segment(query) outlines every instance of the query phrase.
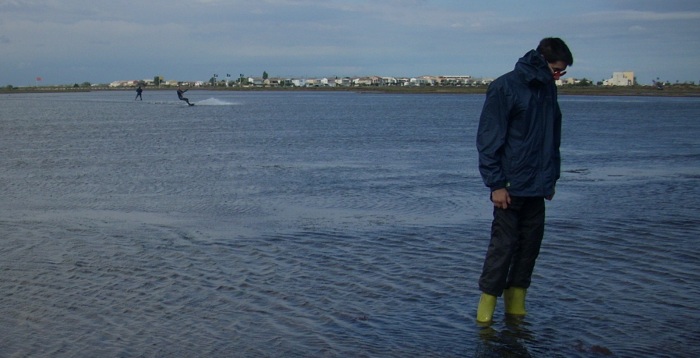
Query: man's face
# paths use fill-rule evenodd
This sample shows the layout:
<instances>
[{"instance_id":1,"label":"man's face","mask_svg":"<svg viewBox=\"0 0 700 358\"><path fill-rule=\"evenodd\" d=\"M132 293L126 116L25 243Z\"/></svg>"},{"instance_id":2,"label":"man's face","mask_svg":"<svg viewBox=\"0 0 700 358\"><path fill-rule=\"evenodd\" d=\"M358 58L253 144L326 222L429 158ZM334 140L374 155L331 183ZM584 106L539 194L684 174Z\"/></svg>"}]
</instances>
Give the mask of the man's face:
<instances>
[{"instance_id":1,"label":"man's face","mask_svg":"<svg viewBox=\"0 0 700 358\"><path fill-rule=\"evenodd\" d=\"M554 62L548 63L549 67L552 72L552 73L554 80L559 80L562 76L566 74L566 72L567 64L563 61L558 61Z\"/></svg>"}]
</instances>

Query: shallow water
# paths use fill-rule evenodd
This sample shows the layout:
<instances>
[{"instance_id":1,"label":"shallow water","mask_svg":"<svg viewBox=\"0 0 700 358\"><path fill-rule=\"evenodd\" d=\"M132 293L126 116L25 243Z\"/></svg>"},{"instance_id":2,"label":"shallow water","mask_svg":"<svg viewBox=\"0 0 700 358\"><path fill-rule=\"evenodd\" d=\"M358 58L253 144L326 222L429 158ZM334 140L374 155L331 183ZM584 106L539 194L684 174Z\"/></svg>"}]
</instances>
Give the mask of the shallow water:
<instances>
[{"instance_id":1,"label":"shallow water","mask_svg":"<svg viewBox=\"0 0 700 358\"><path fill-rule=\"evenodd\" d=\"M561 97L564 116L563 173L555 200L548 204L547 233L528 298L528 317L517 322L504 317L500 306L491 328L478 327L473 320L479 293L477 282L488 240L491 207L477 171L474 138L483 96L273 92L187 92L195 107L185 107L171 91L144 91L144 101L134 102L132 92L11 95L0 96L0 239L0 357L116 356L183 357L201 356L420 357L557 357L620 356L690 357L698 355L700 225L700 139L700 99L612 97Z\"/></svg>"}]
</instances>

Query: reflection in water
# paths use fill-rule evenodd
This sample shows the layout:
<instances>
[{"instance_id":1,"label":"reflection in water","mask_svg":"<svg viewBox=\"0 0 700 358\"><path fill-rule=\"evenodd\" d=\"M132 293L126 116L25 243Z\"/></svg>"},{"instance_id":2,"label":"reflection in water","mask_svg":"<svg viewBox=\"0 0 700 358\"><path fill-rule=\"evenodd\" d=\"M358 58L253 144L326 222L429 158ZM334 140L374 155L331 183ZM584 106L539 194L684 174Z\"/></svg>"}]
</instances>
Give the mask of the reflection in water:
<instances>
[{"instance_id":1,"label":"reflection in water","mask_svg":"<svg viewBox=\"0 0 700 358\"><path fill-rule=\"evenodd\" d=\"M524 317L505 316L504 321L489 325L481 325L476 331L478 335L474 358L500 358L553 357L569 357L614 356L613 352L608 348L600 345L584 343L582 339L575 339L566 347L552 347L544 333L539 337L534 333ZM562 331L558 334L563 335Z\"/></svg>"},{"instance_id":2,"label":"reflection in water","mask_svg":"<svg viewBox=\"0 0 700 358\"><path fill-rule=\"evenodd\" d=\"M525 344L527 341L531 345L534 341L534 334L528 329L526 321L521 317L517 317L505 316L502 326L496 327L493 325L484 325L477 331L478 335L478 342L476 346L475 357L481 358L498 357L508 357L519 358L532 357Z\"/></svg>"}]
</instances>

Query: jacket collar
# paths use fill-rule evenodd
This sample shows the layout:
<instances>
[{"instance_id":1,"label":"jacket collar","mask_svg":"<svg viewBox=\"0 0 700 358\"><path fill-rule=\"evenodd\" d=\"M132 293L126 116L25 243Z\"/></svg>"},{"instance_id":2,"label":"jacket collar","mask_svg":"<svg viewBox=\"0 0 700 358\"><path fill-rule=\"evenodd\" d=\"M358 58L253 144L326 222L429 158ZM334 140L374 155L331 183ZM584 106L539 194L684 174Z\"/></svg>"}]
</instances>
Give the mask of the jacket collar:
<instances>
[{"instance_id":1,"label":"jacket collar","mask_svg":"<svg viewBox=\"0 0 700 358\"><path fill-rule=\"evenodd\" d=\"M515 66L515 70L522 78L525 82L529 83L538 82L542 84L553 82L552 73L543 57L535 50L531 50L518 60Z\"/></svg>"}]
</instances>

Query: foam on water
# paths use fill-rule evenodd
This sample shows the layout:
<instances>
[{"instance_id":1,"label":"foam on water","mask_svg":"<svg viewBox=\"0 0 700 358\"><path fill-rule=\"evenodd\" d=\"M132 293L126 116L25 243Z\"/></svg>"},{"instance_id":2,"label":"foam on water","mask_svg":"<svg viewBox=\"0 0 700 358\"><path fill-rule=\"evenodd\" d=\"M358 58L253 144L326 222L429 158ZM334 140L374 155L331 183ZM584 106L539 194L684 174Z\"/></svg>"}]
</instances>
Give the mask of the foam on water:
<instances>
[{"instance_id":1,"label":"foam on water","mask_svg":"<svg viewBox=\"0 0 700 358\"><path fill-rule=\"evenodd\" d=\"M241 104L239 103L231 102L223 100L216 98L209 98L204 100L193 102L197 105L202 106L229 106Z\"/></svg>"}]
</instances>

